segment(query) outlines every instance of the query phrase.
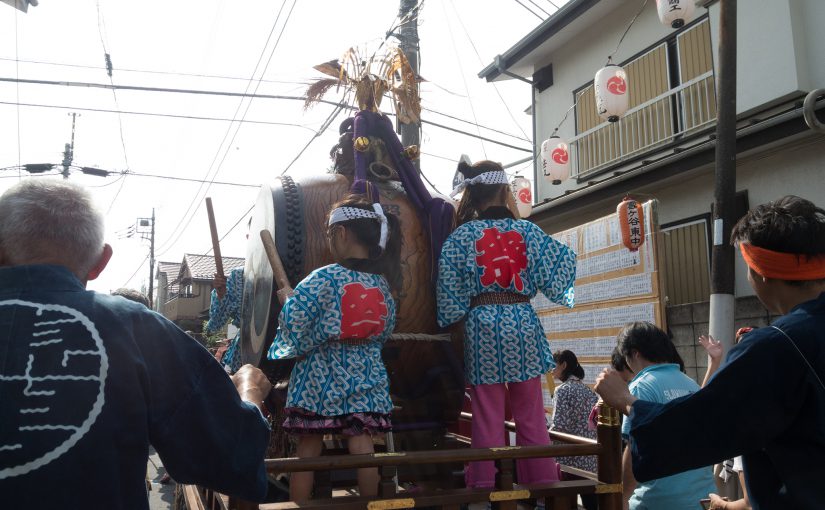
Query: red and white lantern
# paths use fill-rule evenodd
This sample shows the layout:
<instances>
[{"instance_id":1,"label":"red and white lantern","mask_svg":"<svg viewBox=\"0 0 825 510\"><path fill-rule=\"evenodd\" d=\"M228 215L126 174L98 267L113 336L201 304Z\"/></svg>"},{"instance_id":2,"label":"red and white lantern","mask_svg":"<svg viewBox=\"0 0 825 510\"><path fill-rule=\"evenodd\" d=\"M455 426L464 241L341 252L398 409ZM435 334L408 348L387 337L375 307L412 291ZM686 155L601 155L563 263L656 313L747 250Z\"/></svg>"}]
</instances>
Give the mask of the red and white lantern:
<instances>
[{"instance_id":1,"label":"red and white lantern","mask_svg":"<svg viewBox=\"0 0 825 510\"><path fill-rule=\"evenodd\" d=\"M643 210L642 206L635 200L626 197L617 207L618 220L622 237L622 244L631 251L637 251L644 242L645 238L645 234Z\"/></svg>"},{"instance_id":2,"label":"red and white lantern","mask_svg":"<svg viewBox=\"0 0 825 510\"><path fill-rule=\"evenodd\" d=\"M546 178L554 185L558 185L570 177L570 162L569 147L562 139L557 136L552 136L542 143L541 150L541 157L543 173Z\"/></svg>"},{"instance_id":3,"label":"red and white lantern","mask_svg":"<svg viewBox=\"0 0 825 510\"><path fill-rule=\"evenodd\" d=\"M678 29L684 26L687 21L691 18L695 7L694 0L657 0L657 10L660 21L665 25L669 25L674 29Z\"/></svg>"},{"instance_id":4,"label":"red and white lantern","mask_svg":"<svg viewBox=\"0 0 825 510\"><path fill-rule=\"evenodd\" d=\"M532 194L530 181L526 178L520 176L516 176L511 184L511 188L520 217L523 218L529 217L532 211Z\"/></svg>"},{"instance_id":5,"label":"red and white lantern","mask_svg":"<svg viewBox=\"0 0 825 510\"><path fill-rule=\"evenodd\" d=\"M610 122L616 122L627 111L629 99L627 78L626 71L620 66L610 64L596 72L594 83L594 87L597 112L600 117Z\"/></svg>"}]
</instances>

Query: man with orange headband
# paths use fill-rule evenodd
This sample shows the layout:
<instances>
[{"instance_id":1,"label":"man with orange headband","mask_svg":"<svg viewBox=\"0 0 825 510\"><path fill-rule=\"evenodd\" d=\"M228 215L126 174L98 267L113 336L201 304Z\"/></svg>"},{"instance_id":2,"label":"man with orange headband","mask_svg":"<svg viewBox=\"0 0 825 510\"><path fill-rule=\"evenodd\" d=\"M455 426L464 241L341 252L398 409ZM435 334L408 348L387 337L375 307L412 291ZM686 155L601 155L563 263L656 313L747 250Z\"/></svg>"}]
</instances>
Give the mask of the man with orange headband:
<instances>
[{"instance_id":1,"label":"man with orange headband","mask_svg":"<svg viewBox=\"0 0 825 510\"><path fill-rule=\"evenodd\" d=\"M747 487L753 509L812 509L825 507L825 345L825 211L807 200L794 196L787 196L748 212L733 229L732 242L737 243L748 266L748 279L761 302L772 314L781 315L771 326L750 331L729 353L725 361L702 390L664 405L638 400L629 393L626 384L615 371L606 370L597 381L596 390L608 404L631 416L633 471L637 480L646 481L711 464L742 454ZM737 417L730 422L722 423L712 418L723 414Z\"/></svg>"}]
</instances>

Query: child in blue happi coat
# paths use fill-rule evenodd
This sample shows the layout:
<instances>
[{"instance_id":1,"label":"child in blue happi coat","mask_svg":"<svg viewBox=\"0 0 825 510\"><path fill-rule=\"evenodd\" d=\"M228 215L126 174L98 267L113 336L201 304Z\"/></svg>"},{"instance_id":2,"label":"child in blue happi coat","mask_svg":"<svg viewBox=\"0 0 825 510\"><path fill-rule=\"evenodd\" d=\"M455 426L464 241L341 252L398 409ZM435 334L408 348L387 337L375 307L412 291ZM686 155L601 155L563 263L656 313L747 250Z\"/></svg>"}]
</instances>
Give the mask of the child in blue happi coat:
<instances>
[{"instance_id":1,"label":"child in blue happi coat","mask_svg":"<svg viewBox=\"0 0 825 510\"><path fill-rule=\"evenodd\" d=\"M334 433L347 435L350 454L373 453L373 436L391 430L390 413L393 406L390 398L388 377L381 355L383 345L393 331L396 319L396 305L392 292L401 288L400 257L401 240L398 219L384 212L380 204L374 204L360 197L350 197L334 205L329 215L327 233L329 248L335 263L315 270L299 283L286 301L280 314L277 334L268 354L269 359L299 358L289 380L284 429L298 438L297 457L308 457L321 455L323 434ZM312 472L292 473L289 496L294 502L310 499L314 477ZM376 468L358 469L359 493L366 496L377 494L378 472Z\"/></svg>"}]
</instances>

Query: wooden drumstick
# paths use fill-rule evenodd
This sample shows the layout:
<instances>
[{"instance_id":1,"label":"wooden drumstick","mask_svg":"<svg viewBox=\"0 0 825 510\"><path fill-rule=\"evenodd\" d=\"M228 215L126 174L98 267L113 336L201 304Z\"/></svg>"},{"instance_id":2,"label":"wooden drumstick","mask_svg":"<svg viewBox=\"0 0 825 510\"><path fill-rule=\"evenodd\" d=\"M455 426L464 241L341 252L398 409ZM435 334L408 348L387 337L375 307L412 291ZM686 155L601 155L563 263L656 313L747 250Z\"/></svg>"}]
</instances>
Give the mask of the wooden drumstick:
<instances>
[{"instance_id":1,"label":"wooden drumstick","mask_svg":"<svg viewBox=\"0 0 825 510\"><path fill-rule=\"evenodd\" d=\"M211 235L216 268L216 272L221 277L225 277L224 273L220 248L214 213L211 198L210 196L205 199Z\"/></svg>"},{"instance_id":2,"label":"wooden drumstick","mask_svg":"<svg viewBox=\"0 0 825 510\"><path fill-rule=\"evenodd\" d=\"M273 271L274 279L279 290L282 289L291 289L291 285L287 276L280 257L278 253L277 248L271 234L268 230L260 230L260 236L262 241L269 261Z\"/></svg>"}]
</instances>

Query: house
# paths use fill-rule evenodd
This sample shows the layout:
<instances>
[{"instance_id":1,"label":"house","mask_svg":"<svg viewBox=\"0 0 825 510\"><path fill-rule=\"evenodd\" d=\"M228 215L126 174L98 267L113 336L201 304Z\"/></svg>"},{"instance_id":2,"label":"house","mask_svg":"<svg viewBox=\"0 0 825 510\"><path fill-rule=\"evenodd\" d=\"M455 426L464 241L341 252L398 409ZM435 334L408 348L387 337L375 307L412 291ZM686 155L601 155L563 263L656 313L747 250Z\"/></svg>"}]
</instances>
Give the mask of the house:
<instances>
[{"instance_id":1,"label":"house","mask_svg":"<svg viewBox=\"0 0 825 510\"><path fill-rule=\"evenodd\" d=\"M161 313L184 330L201 331L202 321L207 320L211 297L212 283L216 269L214 256L209 255L185 254L176 276L178 289L176 297L171 296L163 305ZM244 258L223 256L222 259L224 272L228 275L231 270L244 267Z\"/></svg>"},{"instance_id":2,"label":"house","mask_svg":"<svg viewBox=\"0 0 825 510\"><path fill-rule=\"evenodd\" d=\"M180 271L181 263L158 261L158 264L155 277L157 281L156 299L154 301L155 311L162 311L165 303L177 297L179 289L179 284L178 276Z\"/></svg>"},{"instance_id":3,"label":"house","mask_svg":"<svg viewBox=\"0 0 825 510\"><path fill-rule=\"evenodd\" d=\"M661 258L668 306L668 324L694 377L703 370L704 355L693 339L707 330L710 283L711 211L714 200L714 176L716 105L715 83L718 42L720 2L713 0L699 2L687 24L676 30L659 22L654 1L639 10L643 0L571 0L478 74L489 81L519 78L530 82L534 139L534 174L536 205L531 219L548 232L557 232L610 213L628 192L639 199L656 198L663 239ZM738 3L737 30L737 213L786 194L796 194L822 205L825 201L825 137L809 129L803 120L802 101L808 92L825 86L825 34L819 24L825 17L825 3L820 0L745 0ZM628 112L616 123L603 122L596 113L593 85L594 76L614 51L613 62L625 67L630 103ZM570 145L571 177L558 186L546 180L537 156L542 142L559 126L558 135ZM756 299L746 279L746 267L737 253L736 270L737 324L761 326L770 319Z\"/></svg>"}]
</instances>

